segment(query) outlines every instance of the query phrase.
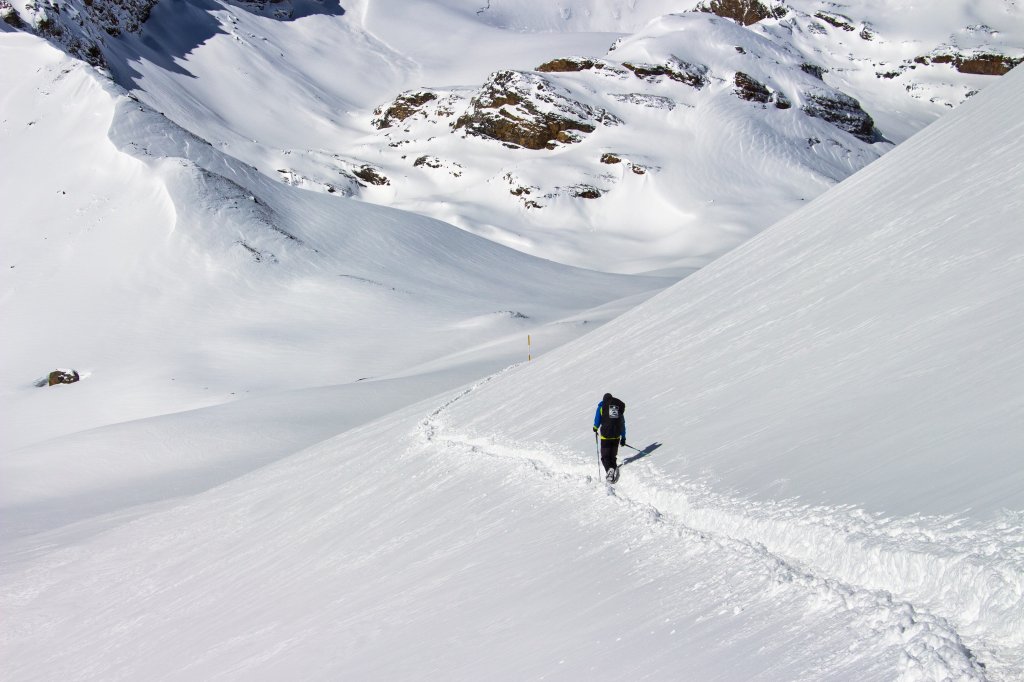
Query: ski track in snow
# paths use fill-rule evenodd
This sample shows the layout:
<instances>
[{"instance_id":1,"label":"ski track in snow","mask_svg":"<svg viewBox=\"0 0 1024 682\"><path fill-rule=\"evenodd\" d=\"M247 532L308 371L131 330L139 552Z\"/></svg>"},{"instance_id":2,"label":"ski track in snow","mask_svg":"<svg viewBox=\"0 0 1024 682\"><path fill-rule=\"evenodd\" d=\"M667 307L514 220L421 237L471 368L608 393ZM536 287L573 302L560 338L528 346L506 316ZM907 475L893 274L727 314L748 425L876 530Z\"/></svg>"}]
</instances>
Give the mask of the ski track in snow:
<instances>
[{"instance_id":1,"label":"ski track in snow","mask_svg":"<svg viewBox=\"0 0 1024 682\"><path fill-rule=\"evenodd\" d=\"M1024 523L1009 517L987 524L970 526L960 518L925 517L887 518L852 507L813 507L792 501L756 502L726 497L697 482L672 480L649 462L629 466L618 484L611 486L595 477L596 456L558 445L510 442L498 436L480 436L456 431L444 417L448 408L507 370L481 380L445 402L419 424L421 446L444 455L477 461L483 456L515 471L540 480L549 485L578 488L589 484L596 492L588 503L604 505L609 499L642 521L686 542L712 545L735 556L737 564L750 567L779 584L790 585L811 593L809 602L852 613L867 637L900 648L898 679L902 680L1021 680L1024 670Z\"/></svg>"}]
</instances>

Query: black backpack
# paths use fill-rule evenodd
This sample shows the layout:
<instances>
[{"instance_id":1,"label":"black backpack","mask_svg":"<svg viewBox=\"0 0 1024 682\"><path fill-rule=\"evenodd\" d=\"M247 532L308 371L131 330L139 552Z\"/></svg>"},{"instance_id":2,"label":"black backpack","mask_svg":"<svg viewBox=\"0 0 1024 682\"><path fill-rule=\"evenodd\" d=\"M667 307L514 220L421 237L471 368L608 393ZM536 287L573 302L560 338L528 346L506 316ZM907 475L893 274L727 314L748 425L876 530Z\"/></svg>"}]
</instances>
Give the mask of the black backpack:
<instances>
[{"instance_id":1,"label":"black backpack","mask_svg":"<svg viewBox=\"0 0 1024 682\"><path fill-rule=\"evenodd\" d=\"M602 404L600 423L600 431L602 438L611 439L619 437L623 433L625 403L609 394L605 394Z\"/></svg>"}]
</instances>

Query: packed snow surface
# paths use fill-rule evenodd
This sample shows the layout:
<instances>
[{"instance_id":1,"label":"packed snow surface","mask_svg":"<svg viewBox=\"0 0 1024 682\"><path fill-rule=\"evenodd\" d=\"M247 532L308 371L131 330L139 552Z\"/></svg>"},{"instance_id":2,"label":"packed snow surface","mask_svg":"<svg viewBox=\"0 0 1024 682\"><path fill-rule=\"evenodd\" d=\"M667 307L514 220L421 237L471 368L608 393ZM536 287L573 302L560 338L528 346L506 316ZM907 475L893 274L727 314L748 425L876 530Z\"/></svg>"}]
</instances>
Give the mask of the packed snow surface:
<instances>
[{"instance_id":1,"label":"packed snow surface","mask_svg":"<svg viewBox=\"0 0 1024 682\"><path fill-rule=\"evenodd\" d=\"M440 222L278 183L130 99L31 36L2 33L2 97L4 244L2 404L0 650L7 679L792 679L1013 680L1024 676L1024 348L1024 71L1016 70L815 201L681 283L638 305L665 281L576 270L506 249ZM590 421L596 402L607 390L626 400L631 449L614 489L599 481ZM36 389L32 380L64 365L84 371L78 384ZM520 363L529 331L559 348ZM581 332L630 309L588 335Z\"/></svg>"}]
</instances>

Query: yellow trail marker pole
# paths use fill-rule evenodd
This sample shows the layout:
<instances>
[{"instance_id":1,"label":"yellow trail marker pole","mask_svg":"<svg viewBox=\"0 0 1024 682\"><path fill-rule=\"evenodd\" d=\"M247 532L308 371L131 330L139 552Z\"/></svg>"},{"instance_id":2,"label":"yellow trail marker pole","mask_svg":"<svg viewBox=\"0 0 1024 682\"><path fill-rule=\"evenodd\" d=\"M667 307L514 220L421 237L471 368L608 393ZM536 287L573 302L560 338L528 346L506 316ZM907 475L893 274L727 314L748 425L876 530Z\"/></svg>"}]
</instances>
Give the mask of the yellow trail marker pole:
<instances>
[{"instance_id":1,"label":"yellow trail marker pole","mask_svg":"<svg viewBox=\"0 0 1024 682\"><path fill-rule=\"evenodd\" d=\"M531 335L528 334L528 361L532 361L532 346Z\"/></svg>"}]
</instances>

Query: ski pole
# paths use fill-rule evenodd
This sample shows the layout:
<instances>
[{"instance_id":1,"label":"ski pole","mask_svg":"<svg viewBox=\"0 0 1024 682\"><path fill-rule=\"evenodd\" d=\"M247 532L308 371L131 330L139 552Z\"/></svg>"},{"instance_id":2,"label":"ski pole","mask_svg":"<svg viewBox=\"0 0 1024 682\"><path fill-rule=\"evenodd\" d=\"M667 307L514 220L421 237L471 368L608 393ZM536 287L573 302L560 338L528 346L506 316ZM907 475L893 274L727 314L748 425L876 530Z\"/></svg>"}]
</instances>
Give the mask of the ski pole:
<instances>
[{"instance_id":1,"label":"ski pole","mask_svg":"<svg viewBox=\"0 0 1024 682\"><path fill-rule=\"evenodd\" d=\"M598 462L599 468L599 472L598 481L602 478L603 473L603 469L601 459L599 437L598 431L595 431L595 446Z\"/></svg>"}]
</instances>

